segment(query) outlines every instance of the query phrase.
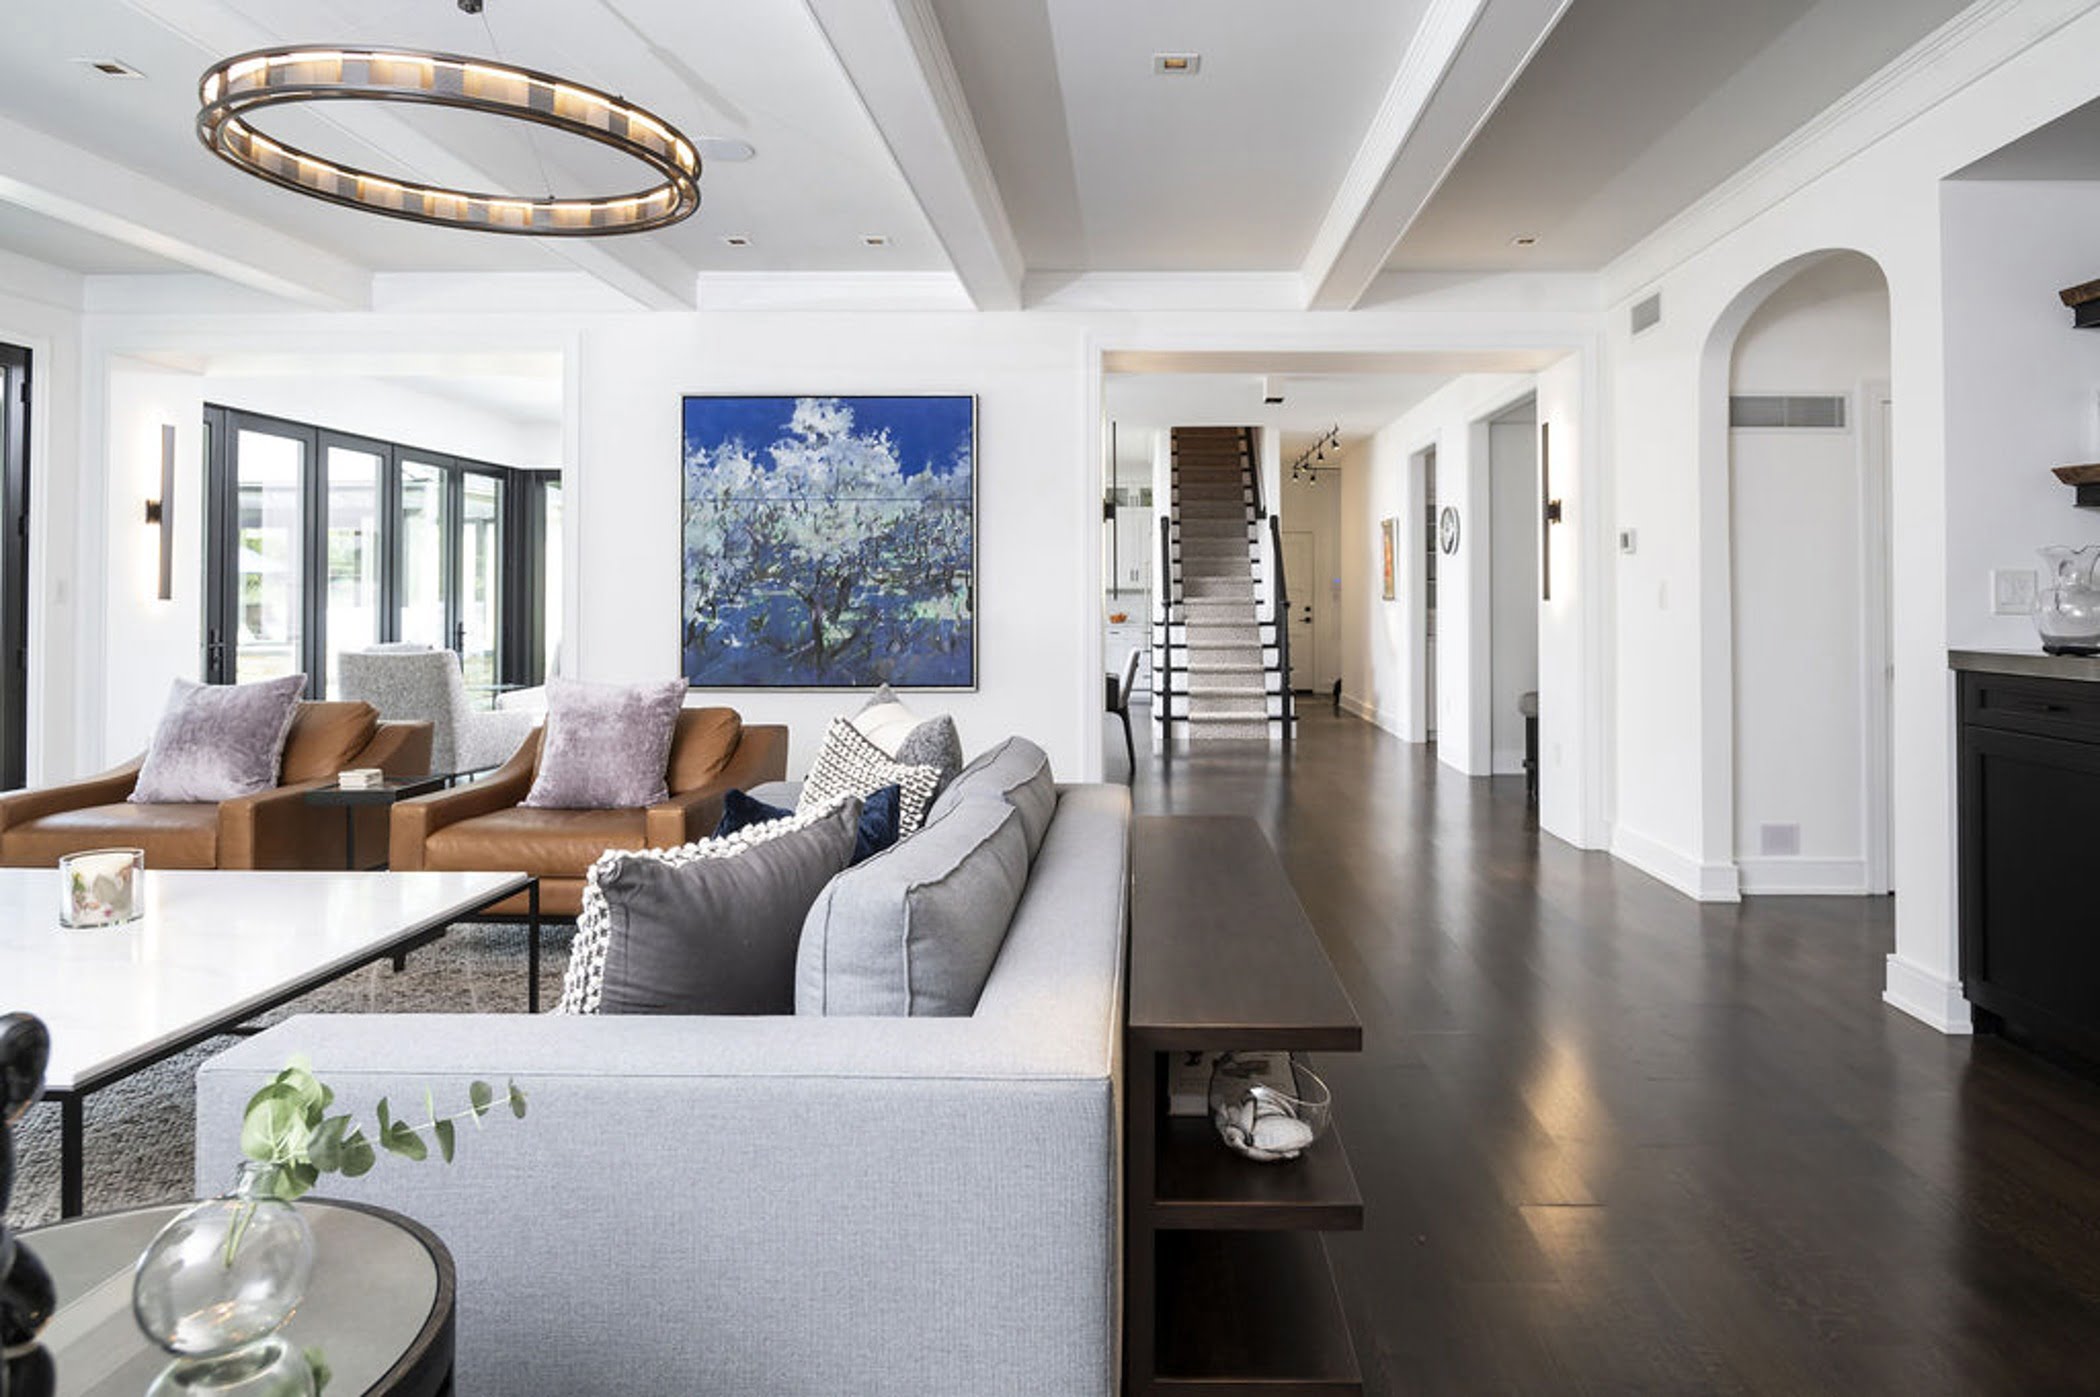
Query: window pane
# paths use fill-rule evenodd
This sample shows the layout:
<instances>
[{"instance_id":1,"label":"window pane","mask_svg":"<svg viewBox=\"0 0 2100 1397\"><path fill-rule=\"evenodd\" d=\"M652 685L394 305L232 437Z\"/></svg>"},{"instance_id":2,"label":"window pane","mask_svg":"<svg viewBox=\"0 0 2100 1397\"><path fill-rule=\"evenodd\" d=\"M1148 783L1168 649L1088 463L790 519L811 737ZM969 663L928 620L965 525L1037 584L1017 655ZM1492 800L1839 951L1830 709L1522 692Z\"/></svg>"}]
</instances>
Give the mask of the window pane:
<instances>
[{"instance_id":1,"label":"window pane","mask_svg":"<svg viewBox=\"0 0 2100 1397\"><path fill-rule=\"evenodd\" d=\"M302 636L303 510L304 447L297 440L243 429L236 434L238 589L234 677L237 683L300 673Z\"/></svg>"},{"instance_id":2,"label":"window pane","mask_svg":"<svg viewBox=\"0 0 2100 1397\"><path fill-rule=\"evenodd\" d=\"M400 469L402 504L400 641L445 647L450 641L445 634L445 591L443 559L445 472L440 467L403 458Z\"/></svg>"},{"instance_id":3,"label":"window pane","mask_svg":"<svg viewBox=\"0 0 2100 1397\"><path fill-rule=\"evenodd\" d=\"M339 697L339 653L364 648L380 639L379 623L381 458L377 454L339 446L329 446L326 457L328 495L327 550L326 635L328 650L326 696Z\"/></svg>"},{"instance_id":4,"label":"window pane","mask_svg":"<svg viewBox=\"0 0 2100 1397\"><path fill-rule=\"evenodd\" d=\"M460 657L467 686L488 686L497 682L501 576L500 555L501 480L469 472L463 476L463 525L460 538L463 640Z\"/></svg>"},{"instance_id":5,"label":"window pane","mask_svg":"<svg viewBox=\"0 0 2100 1397\"><path fill-rule=\"evenodd\" d=\"M563 541L562 486L555 481L543 485L545 529L542 565L543 629L543 648L546 678L559 673L563 631L562 616L563 596Z\"/></svg>"}]
</instances>

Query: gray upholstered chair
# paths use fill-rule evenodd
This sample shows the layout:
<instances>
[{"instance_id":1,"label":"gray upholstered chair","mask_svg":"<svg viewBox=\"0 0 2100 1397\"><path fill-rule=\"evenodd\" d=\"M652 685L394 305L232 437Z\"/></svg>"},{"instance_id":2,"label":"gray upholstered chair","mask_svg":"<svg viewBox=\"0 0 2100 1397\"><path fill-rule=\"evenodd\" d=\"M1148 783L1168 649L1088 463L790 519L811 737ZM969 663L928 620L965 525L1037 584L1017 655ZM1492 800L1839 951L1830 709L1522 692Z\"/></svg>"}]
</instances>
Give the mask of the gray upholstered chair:
<instances>
[{"instance_id":1,"label":"gray upholstered chair","mask_svg":"<svg viewBox=\"0 0 2100 1397\"><path fill-rule=\"evenodd\" d=\"M342 653L339 657L342 697L371 703L385 720L424 720L433 724L432 771L442 773L477 770L500 765L516 752L539 718L533 713L475 710L469 702L458 657L453 651L392 645Z\"/></svg>"}]
</instances>

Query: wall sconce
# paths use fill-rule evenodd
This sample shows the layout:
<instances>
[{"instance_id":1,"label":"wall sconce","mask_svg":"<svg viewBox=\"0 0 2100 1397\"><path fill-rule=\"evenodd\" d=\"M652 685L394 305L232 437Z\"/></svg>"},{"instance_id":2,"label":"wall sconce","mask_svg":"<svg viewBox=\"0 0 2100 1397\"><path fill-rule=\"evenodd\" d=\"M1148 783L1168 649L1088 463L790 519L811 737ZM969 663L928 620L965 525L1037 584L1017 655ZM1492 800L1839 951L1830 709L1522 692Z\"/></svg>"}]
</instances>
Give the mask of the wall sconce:
<instances>
[{"instance_id":1,"label":"wall sconce","mask_svg":"<svg viewBox=\"0 0 2100 1397\"><path fill-rule=\"evenodd\" d=\"M1541 530L1541 589L1542 600L1550 601L1552 596L1552 562L1551 527L1562 522L1563 514L1562 502L1553 495L1550 482L1550 445L1549 424L1542 421L1539 425L1539 473L1541 492L1543 526Z\"/></svg>"},{"instance_id":2,"label":"wall sconce","mask_svg":"<svg viewBox=\"0 0 2100 1397\"><path fill-rule=\"evenodd\" d=\"M145 501L144 515L146 523L158 527L158 598L164 600L172 599L172 506L175 490L175 426L163 425L161 429L161 480L159 497Z\"/></svg>"}]
</instances>

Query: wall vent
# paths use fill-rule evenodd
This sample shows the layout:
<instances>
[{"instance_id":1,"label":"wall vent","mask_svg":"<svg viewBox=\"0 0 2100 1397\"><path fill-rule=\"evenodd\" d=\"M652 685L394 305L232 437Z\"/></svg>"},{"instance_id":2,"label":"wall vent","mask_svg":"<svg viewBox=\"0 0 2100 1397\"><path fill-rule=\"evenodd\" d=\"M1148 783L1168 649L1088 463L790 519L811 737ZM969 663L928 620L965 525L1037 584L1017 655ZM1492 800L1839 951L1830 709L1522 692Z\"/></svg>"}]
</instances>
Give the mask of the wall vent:
<instances>
[{"instance_id":1,"label":"wall vent","mask_svg":"<svg viewBox=\"0 0 2100 1397\"><path fill-rule=\"evenodd\" d=\"M1799 856L1801 848L1801 833L1799 824L1785 823L1766 823L1759 826L1760 854L1764 856Z\"/></svg>"},{"instance_id":2,"label":"wall vent","mask_svg":"<svg viewBox=\"0 0 2100 1397\"><path fill-rule=\"evenodd\" d=\"M1654 326L1660 322L1662 314L1661 297L1659 291L1634 304L1631 309L1630 318L1632 334L1637 335Z\"/></svg>"},{"instance_id":3,"label":"wall vent","mask_svg":"<svg viewBox=\"0 0 2100 1397\"><path fill-rule=\"evenodd\" d=\"M1737 395L1730 398L1730 427L1734 428L1842 430L1847 424L1845 395Z\"/></svg>"}]
</instances>

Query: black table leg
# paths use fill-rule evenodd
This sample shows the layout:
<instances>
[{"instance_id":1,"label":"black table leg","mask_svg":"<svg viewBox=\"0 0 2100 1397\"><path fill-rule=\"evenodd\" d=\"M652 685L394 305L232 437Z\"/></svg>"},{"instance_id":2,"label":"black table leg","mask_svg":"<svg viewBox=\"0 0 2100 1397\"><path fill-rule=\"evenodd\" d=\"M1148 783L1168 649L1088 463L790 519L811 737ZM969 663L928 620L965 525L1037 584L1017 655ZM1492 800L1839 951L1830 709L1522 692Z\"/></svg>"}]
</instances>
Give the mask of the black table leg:
<instances>
[{"instance_id":1,"label":"black table leg","mask_svg":"<svg viewBox=\"0 0 2100 1397\"><path fill-rule=\"evenodd\" d=\"M540 1001L541 926L539 884L536 878L530 884L528 893L529 923L528 978L528 1013L539 1013Z\"/></svg>"},{"instance_id":2,"label":"black table leg","mask_svg":"<svg viewBox=\"0 0 2100 1397\"><path fill-rule=\"evenodd\" d=\"M355 822L356 806L347 804L344 806L345 816L345 871L358 871L358 864L356 858L356 835Z\"/></svg>"},{"instance_id":3,"label":"black table leg","mask_svg":"<svg viewBox=\"0 0 2100 1397\"><path fill-rule=\"evenodd\" d=\"M77 1092L67 1092L60 1098L61 1120L61 1217L68 1218L80 1216L84 1210L83 1167L83 1138L84 1124L83 1097Z\"/></svg>"}]
</instances>

